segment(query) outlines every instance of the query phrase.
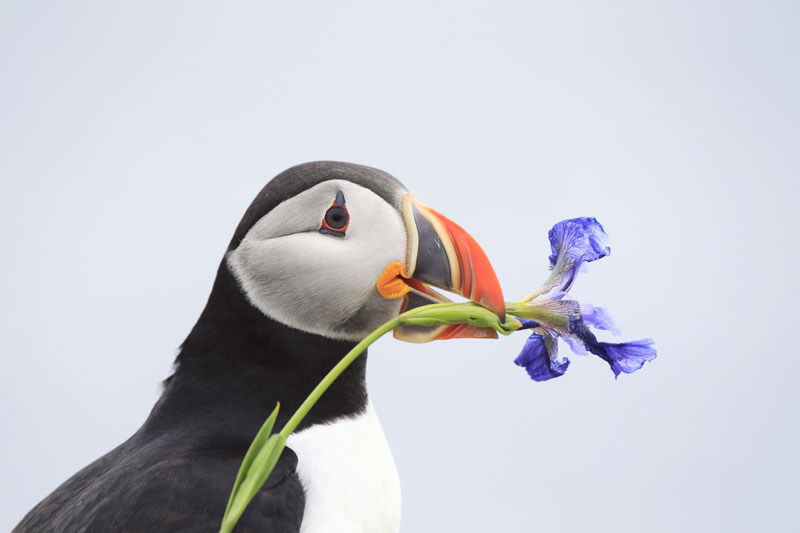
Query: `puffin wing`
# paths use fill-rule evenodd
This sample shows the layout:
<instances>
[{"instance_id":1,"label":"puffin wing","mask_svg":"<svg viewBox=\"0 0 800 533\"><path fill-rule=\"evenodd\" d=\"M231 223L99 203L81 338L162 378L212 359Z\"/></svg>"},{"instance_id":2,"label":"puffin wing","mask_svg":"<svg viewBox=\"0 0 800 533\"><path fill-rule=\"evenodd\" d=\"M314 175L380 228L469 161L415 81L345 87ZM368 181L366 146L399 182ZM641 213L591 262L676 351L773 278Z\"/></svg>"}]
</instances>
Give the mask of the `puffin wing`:
<instances>
[{"instance_id":1,"label":"puffin wing","mask_svg":"<svg viewBox=\"0 0 800 533\"><path fill-rule=\"evenodd\" d=\"M137 532L218 532L222 518L241 458L222 453L218 454L208 453L164 457L145 450L121 450L124 445L91 464L64 483L27 514L13 532L97 532L114 531ZM304 491L296 473L297 455L286 447L269 478L253 499L236 526L236 532L252 532L299 533L304 509Z\"/></svg>"}]
</instances>

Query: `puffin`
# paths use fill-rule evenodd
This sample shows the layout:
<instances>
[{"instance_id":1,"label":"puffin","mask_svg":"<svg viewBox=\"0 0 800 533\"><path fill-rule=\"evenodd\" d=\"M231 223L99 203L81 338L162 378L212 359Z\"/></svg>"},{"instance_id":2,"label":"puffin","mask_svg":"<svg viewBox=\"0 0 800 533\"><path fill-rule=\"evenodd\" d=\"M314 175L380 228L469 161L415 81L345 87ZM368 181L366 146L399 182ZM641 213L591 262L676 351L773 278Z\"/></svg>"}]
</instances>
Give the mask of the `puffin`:
<instances>
[{"instance_id":1,"label":"puffin","mask_svg":"<svg viewBox=\"0 0 800 533\"><path fill-rule=\"evenodd\" d=\"M366 335L404 310L448 299L437 288L473 300L504 317L504 301L496 275L480 246L460 226L422 203L390 174L367 166L323 160L294 166L274 177L259 192L240 220L219 266L207 303L179 350L171 375L164 381L162 393L142 427L126 441L76 473L29 511L13 532L218 532L239 465L264 420L280 402L275 428L281 428L304 399L335 364ZM289 533L392 533L400 530L401 490L397 469L366 386L366 357L364 353L335 381L288 440L276 466L241 517L234 531ZM394 329L394 337L407 341L496 336L495 331L464 325L432 327L405 326Z\"/></svg>"}]
</instances>

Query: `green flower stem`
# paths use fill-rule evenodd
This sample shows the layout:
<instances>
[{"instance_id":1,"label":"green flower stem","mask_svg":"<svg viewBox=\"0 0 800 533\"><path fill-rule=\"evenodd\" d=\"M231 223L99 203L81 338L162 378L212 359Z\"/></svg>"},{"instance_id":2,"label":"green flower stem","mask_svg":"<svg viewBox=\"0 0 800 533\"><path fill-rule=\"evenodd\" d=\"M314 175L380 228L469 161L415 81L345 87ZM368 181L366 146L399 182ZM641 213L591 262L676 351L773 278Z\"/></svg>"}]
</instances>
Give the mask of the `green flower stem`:
<instances>
[{"instance_id":1,"label":"green flower stem","mask_svg":"<svg viewBox=\"0 0 800 533\"><path fill-rule=\"evenodd\" d=\"M500 331L505 335L519 328L518 322L515 328L512 324L504 328L495 314L480 305L469 302L470 303L455 303L433 304L416 308L406 312L386 322L367 336L345 355L311 392L279 433L286 439L294 431L322 395L330 386L366 348L386 333L401 325L414 325L435 326L459 323L466 323L480 327L490 327Z\"/></svg>"},{"instance_id":2,"label":"green flower stem","mask_svg":"<svg viewBox=\"0 0 800 533\"><path fill-rule=\"evenodd\" d=\"M288 438L334 381L374 342L386 333L399 326L406 325L437 326L464 323L477 327L491 328L506 336L521 327L520 321L509 315L504 323L490 310L472 302L460 303L453 302L427 305L407 311L383 324L367 336L348 352L328 373L312 391L278 434L271 434L272 426L277 415L277 407L254 439L243 461L234 484L220 529L220 533L230 533L247 506L266 480L277 462Z\"/></svg>"},{"instance_id":3,"label":"green flower stem","mask_svg":"<svg viewBox=\"0 0 800 533\"><path fill-rule=\"evenodd\" d=\"M314 389L295 412L280 432L280 434L284 439L288 439L289 435L294 431L322 395L339 376L349 367L351 363L361 355L366 349L370 345L383 335L401 324L401 317L398 316L382 325L371 333L346 354L329 372Z\"/></svg>"}]
</instances>

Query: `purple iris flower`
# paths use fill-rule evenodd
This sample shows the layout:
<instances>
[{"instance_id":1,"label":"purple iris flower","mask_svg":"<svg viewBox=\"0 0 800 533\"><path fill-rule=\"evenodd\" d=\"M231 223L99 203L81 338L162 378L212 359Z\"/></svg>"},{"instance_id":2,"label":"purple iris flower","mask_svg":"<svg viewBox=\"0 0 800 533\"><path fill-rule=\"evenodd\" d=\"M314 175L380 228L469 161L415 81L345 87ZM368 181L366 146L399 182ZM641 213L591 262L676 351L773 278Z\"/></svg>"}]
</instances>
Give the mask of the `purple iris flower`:
<instances>
[{"instance_id":1,"label":"purple iris flower","mask_svg":"<svg viewBox=\"0 0 800 533\"><path fill-rule=\"evenodd\" d=\"M544 381L563 375L569 366L569 359L558 357L558 338L564 340L576 354L594 353L608 363L617 378L620 373L630 373L641 368L644 363L655 358L656 354L652 338L620 343L599 342L590 327L619 334L619 329L608 309L578 302L565 298L579 272L585 268L585 264L609 255L608 237L599 222L593 218L585 217L560 221L549 232L552 254L549 258L551 273L541 288L527 295L519 302L510 303L507 307L508 312L519 317L523 329L531 329L532 333L514 363L525 368L531 378L537 381Z\"/></svg>"}]
</instances>

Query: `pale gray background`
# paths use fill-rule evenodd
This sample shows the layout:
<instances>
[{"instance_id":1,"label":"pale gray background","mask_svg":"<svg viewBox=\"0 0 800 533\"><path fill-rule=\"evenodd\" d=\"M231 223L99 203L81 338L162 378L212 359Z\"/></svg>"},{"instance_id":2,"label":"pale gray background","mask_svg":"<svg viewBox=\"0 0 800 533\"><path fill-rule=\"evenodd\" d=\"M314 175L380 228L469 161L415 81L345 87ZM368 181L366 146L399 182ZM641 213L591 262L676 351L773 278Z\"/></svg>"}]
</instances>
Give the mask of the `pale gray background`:
<instances>
[{"instance_id":1,"label":"pale gray background","mask_svg":"<svg viewBox=\"0 0 800 533\"><path fill-rule=\"evenodd\" d=\"M0 3L0 280L0 413L2 426L0 531L10 529L26 511L75 471L128 437L146 418L177 350L205 303L219 259L242 213L264 182L288 166L309 160L336 159L373 165L396 175L422 200L466 226L492 258L509 300L537 286L546 274L547 231L557 219L596 215L610 234L613 253L577 280L573 296L614 310L626 338L654 337L659 359L616 381L603 361L575 357L566 376L540 385L512 364L525 335L497 341L455 341L414 346L383 338L370 352L369 384L400 470L404 493L404 531L615 531L797 531L799 450L797 212L800 134L799 10L797 2L614 2L356 3L42 2Z\"/></svg>"}]
</instances>

